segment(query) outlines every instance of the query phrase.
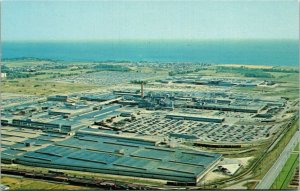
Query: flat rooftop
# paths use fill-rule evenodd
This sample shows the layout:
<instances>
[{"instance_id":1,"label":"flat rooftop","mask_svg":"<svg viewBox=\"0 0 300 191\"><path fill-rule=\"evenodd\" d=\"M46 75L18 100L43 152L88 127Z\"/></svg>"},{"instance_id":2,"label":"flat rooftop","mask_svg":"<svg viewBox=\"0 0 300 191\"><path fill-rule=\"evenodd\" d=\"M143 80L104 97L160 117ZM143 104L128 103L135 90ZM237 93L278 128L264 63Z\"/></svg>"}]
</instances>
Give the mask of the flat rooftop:
<instances>
[{"instance_id":1,"label":"flat rooftop","mask_svg":"<svg viewBox=\"0 0 300 191\"><path fill-rule=\"evenodd\" d=\"M2 126L1 129L1 161L11 163L13 159L14 160L19 156L24 154L27 152L37 150L52 144L57 141L61 141L67 138L63 135L49 133L45 133L39 130L33 129L24 128L20 128L8 126ZM26 147L26 143L31 145Z\"/></svg>"},{"instance_id":2,"label":"flat rooftop","mask_svg":"<svg viewBox=\"0 0 300 191\"><path fill-rule=\"evenodd\" d=\"M49 167L54 168L76 170L94 172L150 178L161 179L182 182L196 182L220 159L221 155L212 153L177 149L154 146L149 146L148 142L143 145L143 141L135 142L130 139L123 138L94 135L82 133L77 133L75 136L60 142L55 143L44 148L30 152L18 157L16 163L34 166Z\"/></svg>"}]
</instances>

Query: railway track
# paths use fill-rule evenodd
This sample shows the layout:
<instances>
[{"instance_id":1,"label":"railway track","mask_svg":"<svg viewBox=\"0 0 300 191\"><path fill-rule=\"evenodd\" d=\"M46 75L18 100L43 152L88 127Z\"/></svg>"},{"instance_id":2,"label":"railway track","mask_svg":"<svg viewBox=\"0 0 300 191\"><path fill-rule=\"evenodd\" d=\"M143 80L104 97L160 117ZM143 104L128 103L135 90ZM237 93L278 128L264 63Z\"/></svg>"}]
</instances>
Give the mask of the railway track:
<instances>
[{"instance_id":1,"label":"railway track","mask_svg":"<svg viewBox=\"0 0 300 191\"><path fill-rule=\"evenodd\" d=\"M158 188L153 186L143 186L135 184L128 183L120 183L122 182L108 180L100 179L89 178L82 176L69 175L62 172L58 173L46 173L30 171L17 169L12 169L4 167L1 168L1 173L4 174L12 175L18 177L23 177L36 179L63 184L69 184L73 185L86 186L90 187L107 189L116 190L158 190Z\"/></svg>"}]
</instances>

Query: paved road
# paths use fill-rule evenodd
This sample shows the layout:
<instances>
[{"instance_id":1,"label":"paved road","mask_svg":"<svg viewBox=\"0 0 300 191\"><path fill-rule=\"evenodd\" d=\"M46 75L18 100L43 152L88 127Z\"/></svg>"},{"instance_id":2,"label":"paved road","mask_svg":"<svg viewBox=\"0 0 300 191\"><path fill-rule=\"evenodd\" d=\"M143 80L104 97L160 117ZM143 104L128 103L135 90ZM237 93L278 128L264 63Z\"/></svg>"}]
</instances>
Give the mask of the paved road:
<instances>
[{"instance_id":1,"label":"paved road","mask_svg":"<svg viewBox=\"0 0 300 191\"><path fill-rule=\"evenodd\" d=\"M277 176L278 176L286 162L292 152L299 141L299 131L297 131L293 137L291 139L283 151L280 155L277 160L267 173L259 183L256 187L256 189L270 189Z\"/></svg>"}]
</instances>

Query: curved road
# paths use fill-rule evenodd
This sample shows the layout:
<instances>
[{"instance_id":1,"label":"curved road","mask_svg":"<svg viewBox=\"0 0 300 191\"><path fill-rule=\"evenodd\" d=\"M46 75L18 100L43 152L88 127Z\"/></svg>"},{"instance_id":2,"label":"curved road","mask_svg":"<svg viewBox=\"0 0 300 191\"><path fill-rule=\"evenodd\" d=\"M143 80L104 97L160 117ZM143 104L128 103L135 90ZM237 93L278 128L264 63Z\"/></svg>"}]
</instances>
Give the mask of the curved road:
<instances>
[{"instance_id":1,"label":"curved road","mask_svg":"<svg viewBox=\"0 0 300 191\"><path fill-rule=\"evenodd\" d=\"M270 189L277 176L278 176L284 166L290 155L299 141L299 129L295 134L290 140L274 164L266 174L261 181L257 184L256 189Z\"/></svg>"}]
</instances>

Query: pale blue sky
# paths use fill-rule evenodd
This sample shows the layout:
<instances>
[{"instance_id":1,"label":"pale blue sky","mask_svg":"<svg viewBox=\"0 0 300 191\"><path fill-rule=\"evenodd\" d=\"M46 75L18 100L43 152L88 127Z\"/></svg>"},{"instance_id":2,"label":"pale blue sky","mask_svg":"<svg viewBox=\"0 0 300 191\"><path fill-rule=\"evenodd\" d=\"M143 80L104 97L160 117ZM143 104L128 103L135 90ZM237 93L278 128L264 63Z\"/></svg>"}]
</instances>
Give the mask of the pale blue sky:
<instances>
[{"instance_id":1,"label":"pale blue sky","mask_svg":"<svg viewBox=\"0 0 300 191\"><path fill-rule=\"evenodd\" d=\"M20 2L14 1L11 2L7 1L2 2L1 20L2 40L6 41L17 40L42 40L46 41L57 40L73 40L130 39L259 39L263 38L272 39L298 39L299 16L298 11L298 0L270 1L213 1L205 0L203 1L131 1L92 1L88 2L80 1L54 1L50 2L42 1L24 1Z\"/></svg>"}]
</instances>

